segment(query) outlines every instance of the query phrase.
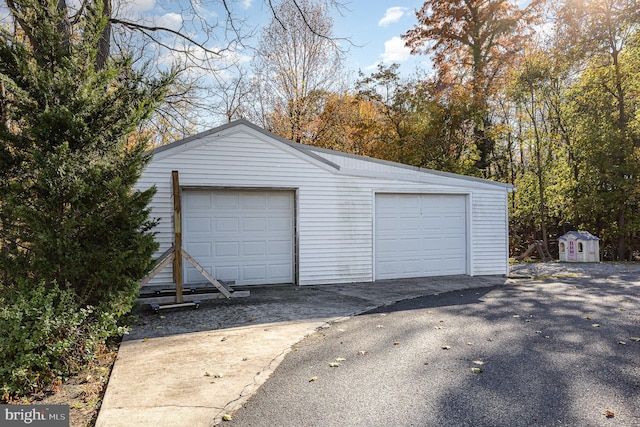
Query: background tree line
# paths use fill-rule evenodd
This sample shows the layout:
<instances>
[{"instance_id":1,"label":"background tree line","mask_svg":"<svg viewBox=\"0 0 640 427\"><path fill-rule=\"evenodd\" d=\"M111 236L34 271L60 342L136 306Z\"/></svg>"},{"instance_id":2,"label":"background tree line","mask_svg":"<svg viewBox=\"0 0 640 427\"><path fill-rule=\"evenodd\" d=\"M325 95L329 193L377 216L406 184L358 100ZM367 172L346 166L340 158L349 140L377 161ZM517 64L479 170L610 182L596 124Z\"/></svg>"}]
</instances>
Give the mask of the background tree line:
<instances>
[{"instance_id":1,"label":"background tree line","mask_svg":"<svg viewBox=\"0 0 640 427\"><path fill-rule=\"evenodd\" d=\"M424 167L471 175L512 183L518 189L510 198L512 254L521 254L533 240L544 240L557 255L556 237L572 229L588 230L602 238L604 260L628 260L638 256L640 249L640 109L640 32L640 3L630 0L534 0L525 9L507 0L429 0L416 12L417 24L401 35L414 54L431 56L433 73L416 72L412 78L401 77L397 65L381 65L370 75L361 74L352 82L341 76L339 47L333 41L331 21L322 4L312 0L284 1L278 6L289 13L285 24L276 18L262 33L254 61L255 70L245 74L245 95L237 99L238 108L228 118L245 117L286 138L303 143ZM298 6L315 10L311 20L295 19Z\"/></svg>"}]
</instances>

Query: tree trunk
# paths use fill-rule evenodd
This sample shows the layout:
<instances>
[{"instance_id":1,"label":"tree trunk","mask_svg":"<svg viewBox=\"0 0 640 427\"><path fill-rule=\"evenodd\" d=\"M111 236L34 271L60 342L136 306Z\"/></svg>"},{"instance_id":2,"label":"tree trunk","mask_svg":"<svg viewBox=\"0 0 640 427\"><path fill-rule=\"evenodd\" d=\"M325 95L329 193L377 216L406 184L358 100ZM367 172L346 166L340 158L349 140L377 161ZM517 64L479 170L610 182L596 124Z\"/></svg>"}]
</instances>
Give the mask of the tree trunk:
<instances>
[{"instance_id":1,"label":"tree trunk","mask_svg":"<svg viewBox=\"0 0 640 427\"><path fill-rule=\"evenodd\" d=\"M96 59L96 70L103 69L110 54L111 24L108 20L98 43L98 53ZM107 20L111 18L112 9L111 0L104 0L102 14Z\"/></svg>"}]
</instances>

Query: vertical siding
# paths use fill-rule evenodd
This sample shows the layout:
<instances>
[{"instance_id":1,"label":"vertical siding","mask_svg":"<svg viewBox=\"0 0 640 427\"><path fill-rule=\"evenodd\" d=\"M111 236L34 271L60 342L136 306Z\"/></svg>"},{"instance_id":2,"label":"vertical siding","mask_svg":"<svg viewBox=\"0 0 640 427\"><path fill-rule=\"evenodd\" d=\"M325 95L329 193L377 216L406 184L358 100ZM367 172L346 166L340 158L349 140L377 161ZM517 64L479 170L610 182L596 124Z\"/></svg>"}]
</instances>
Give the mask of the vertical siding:
<instances>
[{"instance_id":1,"label":"vertical siding","mask_svg":"<svg viewBox=\"0 0 640 427\"><path fill-rule=\"evenodd\" d=\"M472 200L471 213L470 255L472 262L469 274L505 274L507 262L506 233L506 189L440 177L430 182L416 182L411 180L425 181L426 174L357 159L322 154L326 159L353 170L402 174L406 179L377 179L343 175L327 166L309 159L303 154L273 141L252 131L236 131L221 135L210 135L181 147L158 153L146 169L137 185L140 189L157 186L157 192L151 203L152 217L160 219L155 231L160 247L158 255L170 247L172 240L172 215L171 170L179 170L181 186L200 186L246 188L278 188L297 189L297 222L300 284L341 283L373 280L373 217L375 192L395 192L469 194ZM152 280L153 284L172 282L170 265Z\"/></svg>"},{"instance_id":2,"label":"vertical siding","mask_svg":"<svg viewBox=\"0 0 640 427\"><path fill-rule=\"evenodd\" d=\"M505 212L507 208L507 192L503 191L475 191L473 199L473 210L472 225L474 241L472 247L473 275L499 275L508 274L508 235L507 218Z\"/></svg>"}]
</instances>

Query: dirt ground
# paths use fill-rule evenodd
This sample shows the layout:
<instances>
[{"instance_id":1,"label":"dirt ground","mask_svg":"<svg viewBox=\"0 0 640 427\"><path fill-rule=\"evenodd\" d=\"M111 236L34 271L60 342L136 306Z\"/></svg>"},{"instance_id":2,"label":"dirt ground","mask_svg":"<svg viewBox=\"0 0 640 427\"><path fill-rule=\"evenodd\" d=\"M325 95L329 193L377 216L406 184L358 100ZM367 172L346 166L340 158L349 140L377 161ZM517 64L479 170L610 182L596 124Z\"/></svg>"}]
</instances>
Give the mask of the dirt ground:
<instances>
[{"instance_id":1,"label":"dirt ground","mask_svg":"<svg viewBox=\"0 0 640 427\"><path fill-rule=\"evenodd\" d=\"M70 405L70 427L77 427L94 426L113 365L116 359L119 340L105 347L96 360L84 370L63 383L55 386L51 389L31 396L24 400L16 403L25 403L41 405Z\"/></svg>"},{"instance_id":2,"label":"dirt ground","mask_svg":"<svg viewBox=\"0 0 640 427\"><path fill-rule=\"evenodd\" d=\"M31 396L21 403L44 404L68 404L70 408L70 426L75 427L94 426L111 370L116 358L118 343L112 343L100 356L92 366L88 366L86 370L46 392ZM622 272L637 271L640 275L640 263L609 263L571 264L555 262L548 263L517 263L511 265L511 276L522 277L543 278L581 276L603 276L614 275Z\"/></svg>"}]
</instances>

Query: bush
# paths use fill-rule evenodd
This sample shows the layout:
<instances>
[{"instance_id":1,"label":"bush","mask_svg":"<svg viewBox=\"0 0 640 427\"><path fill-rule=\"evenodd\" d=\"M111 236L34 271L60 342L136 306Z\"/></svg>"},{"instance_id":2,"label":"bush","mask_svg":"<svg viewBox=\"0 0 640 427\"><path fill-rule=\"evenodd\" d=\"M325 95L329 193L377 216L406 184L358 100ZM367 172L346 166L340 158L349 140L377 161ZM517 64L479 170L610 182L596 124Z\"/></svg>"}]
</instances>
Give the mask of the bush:
<instances>
[{"instance_id":1,"label":"bush","mask_svg":"<svg viewBox=\"0 0 640 427\"><path fill-rule=\"evenodd\" d=\"M0 299L0 386L1 401L7 401L12 398L34 392L71 376L93 359L108 337L123 334L125 329L118 326L118 316L101 307L79 307L72 290L62 288L56 283L49 285L43 282L35 284L24 280Z\"/></svg>"}]
</instances>

